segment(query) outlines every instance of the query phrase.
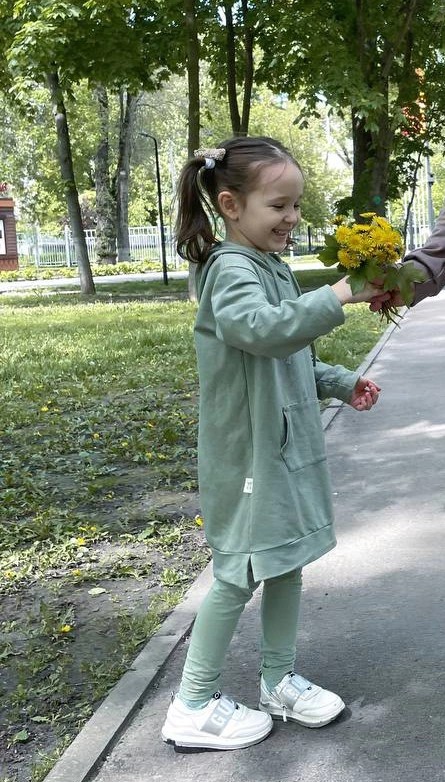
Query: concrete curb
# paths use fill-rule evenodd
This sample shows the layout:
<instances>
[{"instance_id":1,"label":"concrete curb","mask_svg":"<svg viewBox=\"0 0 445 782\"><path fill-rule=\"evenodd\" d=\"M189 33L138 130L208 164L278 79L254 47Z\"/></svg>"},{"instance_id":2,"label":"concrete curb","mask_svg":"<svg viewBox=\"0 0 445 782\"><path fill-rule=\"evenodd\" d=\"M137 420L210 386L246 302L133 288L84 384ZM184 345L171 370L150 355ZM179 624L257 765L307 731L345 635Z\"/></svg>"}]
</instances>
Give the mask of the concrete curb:
<instances>
[{"instance_id":1,"label":"concrete curb","mask_svg":"<svg viewBox=\"0 0 445 782\"><path fill-rule=\"evenodd\" d=\"M157 633L151 637L131 667L111 690L103 702L45 778L45 782L89 782L97 771L102 762L119 739L164 665L191 628L199 606L213 580L211 561L187 592L184 599L168 616ZM387 329L359 367L360 374L365 374L387 342L397 325L391 324ZM326 430L344 403L334 401L322 413L322 429ZM402 316L406 309L401 312Z\"/></svg>"}]
</instances>

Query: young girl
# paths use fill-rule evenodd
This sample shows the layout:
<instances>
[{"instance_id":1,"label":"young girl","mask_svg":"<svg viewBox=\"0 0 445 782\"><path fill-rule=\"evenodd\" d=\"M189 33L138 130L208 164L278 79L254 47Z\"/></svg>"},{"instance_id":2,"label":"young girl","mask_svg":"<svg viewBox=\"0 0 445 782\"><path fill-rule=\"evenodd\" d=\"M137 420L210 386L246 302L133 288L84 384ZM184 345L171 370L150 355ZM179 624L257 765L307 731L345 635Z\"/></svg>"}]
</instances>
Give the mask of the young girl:
<instances>
[{"instance_id":1,"label":"young girl","mask_svg":"<svg viewBox=\"0 0 445 782\"><path fill-rule=\"evenodd\" d=\"M178 252L185 258L198 264L196 276L199 304L195 330L200 386L200 421L198 451L200 497L207 539L213 553L214 582L197 615L178 695L171 702L162 731L163 739L179 748L237 749L262 741L272 729L272 717L288 719L309 727L321 727L336 718L345 706L339 696L311 683L293 671L302 568L334 547L331 493L318 399L337 397L359 410L369 410L378 398L379 388L371 381L340 366L331 366L318 361L310 347L313 340L344 322L343 304L372 298L378 291L370 286L356 297L345 280L302 295L289 267L279 258L299 220L304 177L298 164L280 143L265 136L229 139L216 149L198 150L184 168L179 183ZM242 611L261 581L263 585L261 609L261 674L259 710L250 709L219 693L219 682L224 658ZM224 221L226 240L218 243L208 213Z\"/></svg>"}]
</instances>

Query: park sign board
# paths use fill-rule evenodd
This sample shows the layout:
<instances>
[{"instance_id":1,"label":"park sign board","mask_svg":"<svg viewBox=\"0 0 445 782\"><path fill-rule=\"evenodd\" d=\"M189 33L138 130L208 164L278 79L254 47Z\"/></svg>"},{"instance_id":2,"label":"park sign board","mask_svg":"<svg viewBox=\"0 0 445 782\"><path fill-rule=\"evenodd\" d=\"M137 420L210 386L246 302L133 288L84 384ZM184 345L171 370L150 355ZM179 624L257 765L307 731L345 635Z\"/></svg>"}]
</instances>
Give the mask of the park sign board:
<instances>
[{"instance_id":1,"label":"park sign board","mask_svg":"<svg viewBox=\"0 0 445 782\"><path fill-rule=\"evenodd\" d=\"M18 269L18 260L17 241L16 224L14 212L14 201L9 197L7 183L0 181L0 271Z\"/></svg>"}]
</instances>

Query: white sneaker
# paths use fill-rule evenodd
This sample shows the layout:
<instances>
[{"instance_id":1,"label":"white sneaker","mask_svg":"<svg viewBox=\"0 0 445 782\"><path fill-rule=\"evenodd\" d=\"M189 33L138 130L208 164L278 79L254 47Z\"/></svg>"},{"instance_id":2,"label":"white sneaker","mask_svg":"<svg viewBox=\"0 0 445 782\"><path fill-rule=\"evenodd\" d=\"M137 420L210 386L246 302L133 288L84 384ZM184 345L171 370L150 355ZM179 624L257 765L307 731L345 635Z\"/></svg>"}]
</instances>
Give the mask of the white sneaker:
<instances>
[{"instance_id":1,"label":"white sneaker","mask_svg":"<svg viewBox=\"0 0 445 782\"><path fill-rule=\"evenodd\" d=\"M259 711L250 709L217 692L203 709L191 709L182 702L176 694L168 710L166 720L162 728L162 737L165 742L175 744L175 748L195 748L228 750L248 747L261 741L271 732L273 725L270 715Z\"/></svg>"},{"instance_id":2,"label":"white sneaker","mask_svg":"<svg viewBox=\"0 0 445 782\"><path fill-rule=\"evenodd\" d=\"M274 719L292 720L306 727L315 728L321 727L331 722L343 711L345 705L339 696L312 683L295 673L291 673L286 675L276 687L270 692L261 676L259 709L270 714Z\"/></svg>"}]
</instances>

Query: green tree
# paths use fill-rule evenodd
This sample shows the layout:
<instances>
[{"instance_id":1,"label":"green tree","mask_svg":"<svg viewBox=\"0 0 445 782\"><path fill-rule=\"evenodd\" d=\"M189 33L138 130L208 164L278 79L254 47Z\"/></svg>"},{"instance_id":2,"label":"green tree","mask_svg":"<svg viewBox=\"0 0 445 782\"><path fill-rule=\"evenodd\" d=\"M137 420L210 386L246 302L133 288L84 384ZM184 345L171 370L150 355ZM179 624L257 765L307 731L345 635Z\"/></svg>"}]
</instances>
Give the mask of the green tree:
<instances>
[{"instance_id":1,"label":"green tree","mask_svg":"<svg viewBox=\"0 0 445 782\"><path fill-rule=\"evenodd\" d=\"M46 84L50 94L56 130L59 161L76 252L82 291L86 293L94 293L94 287L82 223L77 186L75 179L64 93L61 82L60 63L66 61L66 53L62 47L68 47L74 42L70 39L76 29L81 10L72 3L38 3L21 0L11 5L5 2L0 3L0 19L4 24L8 24L9 40L3 41L5 48L4 55L8 64L16 100L29 111L29 100L31 88L36 84ZM74 67L74 63L70 63L69 68Z\"/></svg>"},{"instance_id":2,"label":"green tree","mask_svg":"<svg viewBox=\"0 0 445 782\"><path fill-rule=\"evenodd\" d=\"M123 0L89 0L85 2L65 2L61 0L42 0L38 2L19 0L11 5L4 0L0 0L0 21L6 21L8 34L0 38L13 80L15 98L28 108L32 86L44 82L50 90L56 124L60 164L78 259L83 292L93 292L94 288L81 221L78 194L72 161L65 97L81 79L86 78L93 85L103 85L133 95L136 89L157 87L168 74L167 59L175 63L177 56L176 50L171 51L162 13L162 0L132 5L131 11ZM130 144L125 138L120 147L120 172L128 169ZM121 128L126 127L128 113L125 109ZM121 194L122 183L117 179L117 190ZM119 198L120 205L126 207L124 198Z\"/></svg>"},{"instance_id":3,"label":"green tree","mask_svg":"<svg viewBox=\"0 0 445 782\"><path fill-rule=\"evenodd\" d=\"M443 43L445 6L441 0L402 0L401 4L388 0L377 4L371 0L294 0L284 4L277 0L271 0L260 36L263 53L260 76L270 87L304 99L306 117L316 112L320 94L324 95L329 104L350 116L354 151L352 198L343 204L358 212L369 209L383 213L388 199L393 198L411 175L414 153L442 137L445 100L442 87L445 75L445 62L438 52ZM423 134L412 132L412 116L420 119L419 92L424 92L428 108L426 125L422 126ZM424 74L419 83L419 68Z\"/></svg>"}]
</instances>

